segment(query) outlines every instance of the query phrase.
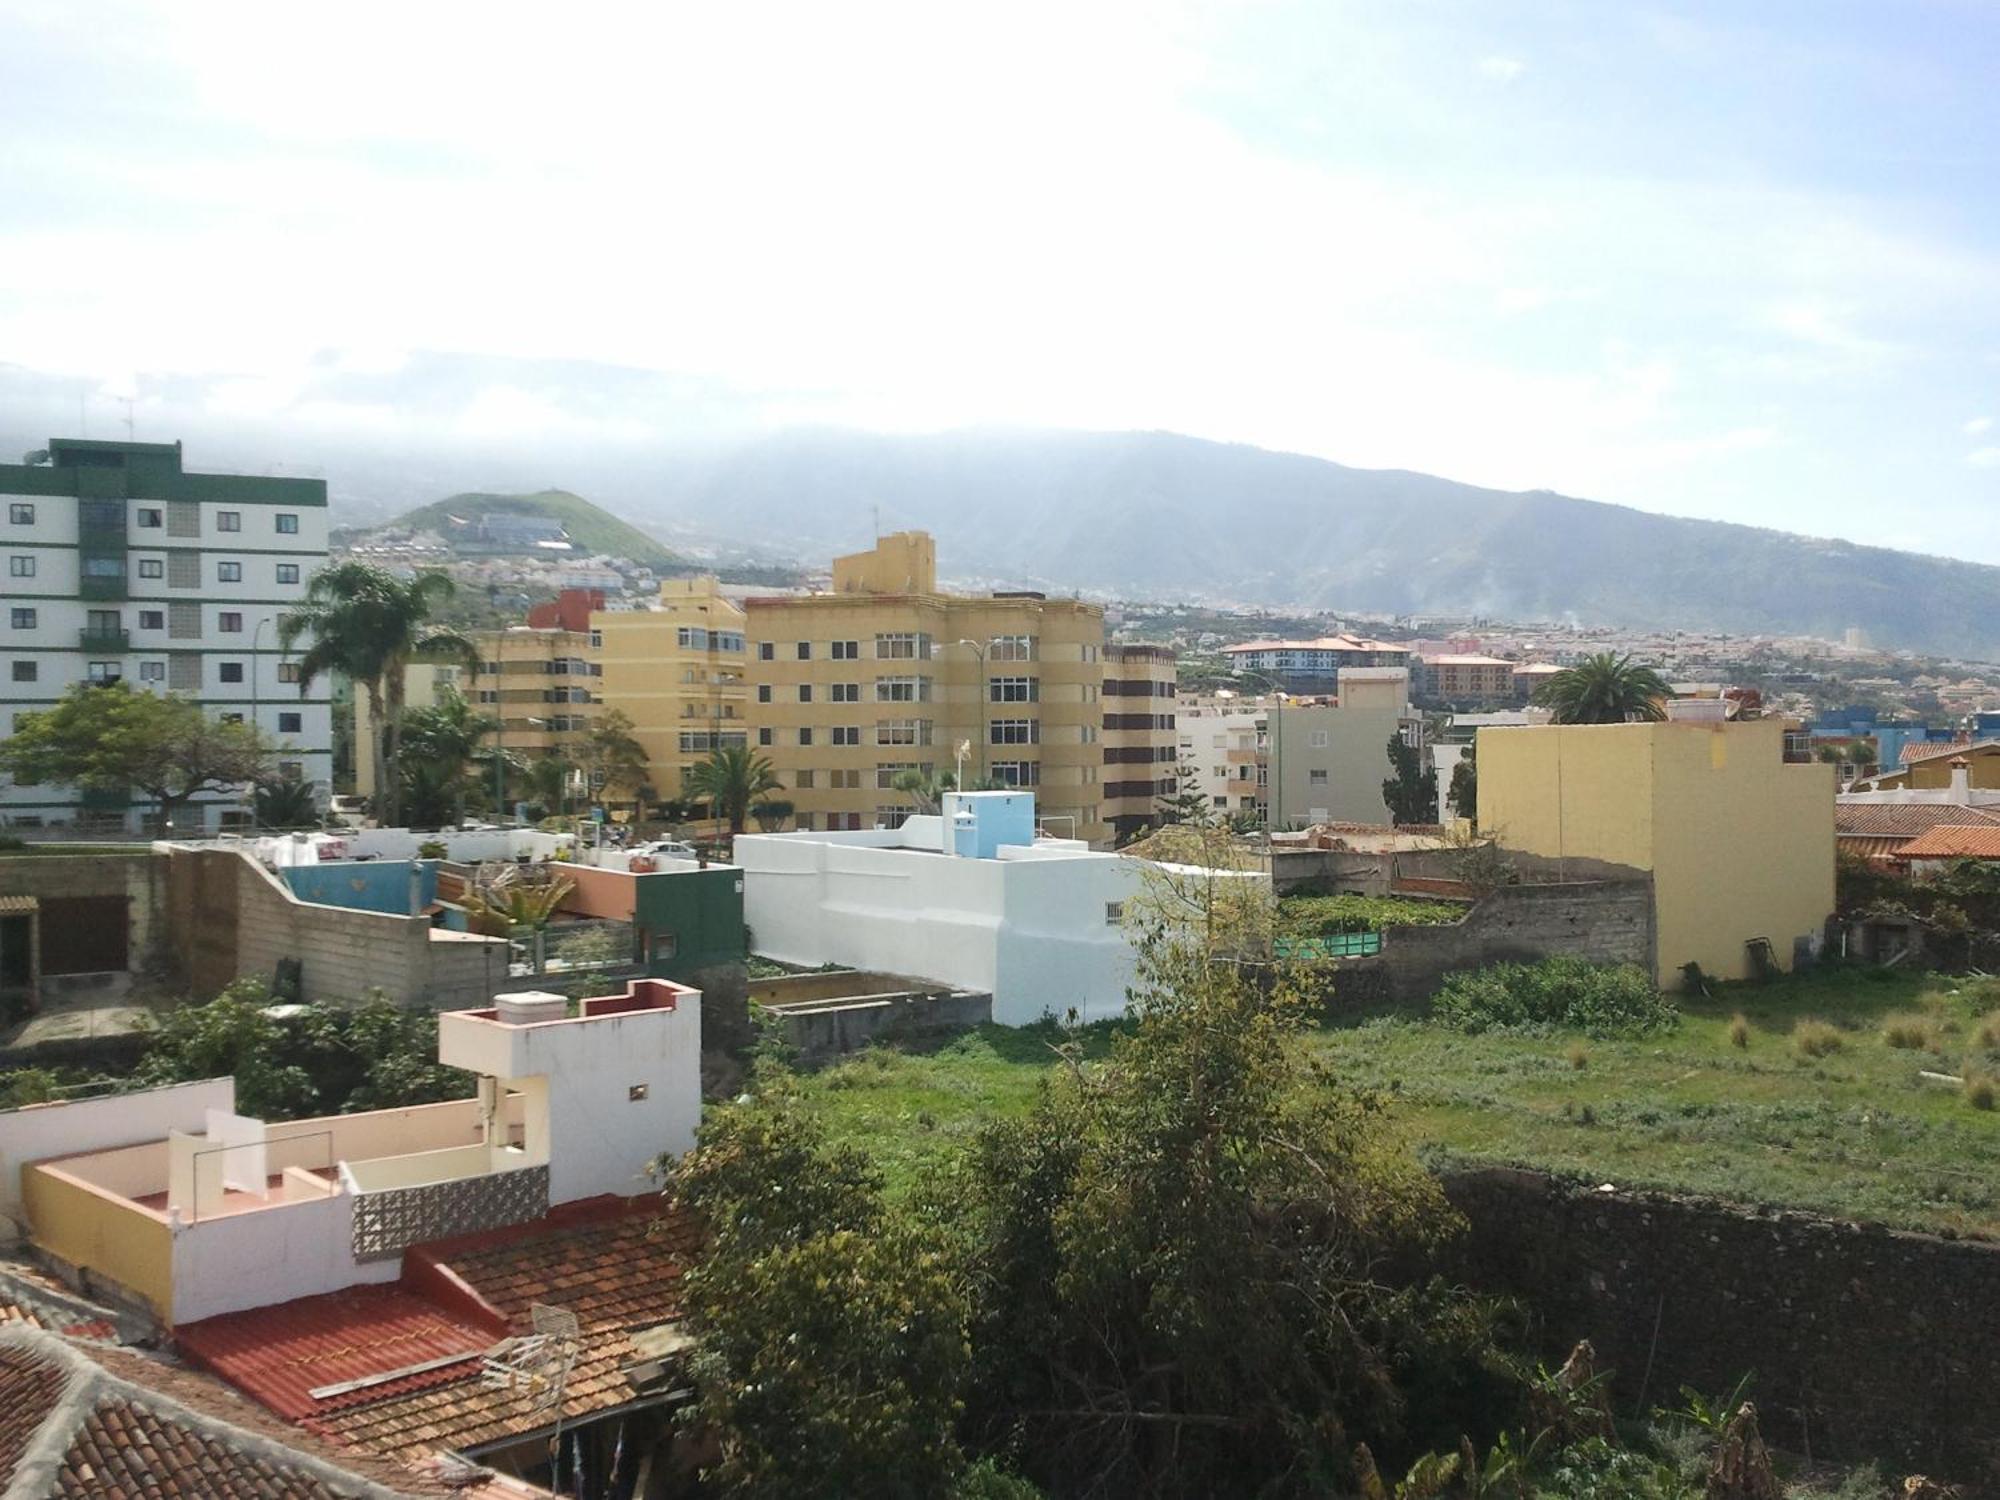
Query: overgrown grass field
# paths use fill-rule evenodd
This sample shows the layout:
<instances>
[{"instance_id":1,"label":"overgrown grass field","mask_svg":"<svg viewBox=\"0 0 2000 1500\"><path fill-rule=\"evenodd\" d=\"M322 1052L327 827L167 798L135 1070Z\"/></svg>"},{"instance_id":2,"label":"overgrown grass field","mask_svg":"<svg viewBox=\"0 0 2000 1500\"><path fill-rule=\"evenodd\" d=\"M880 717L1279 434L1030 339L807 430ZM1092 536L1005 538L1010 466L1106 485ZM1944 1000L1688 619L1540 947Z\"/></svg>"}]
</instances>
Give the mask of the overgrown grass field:
<instances>
[{"instance_id":1,"label":"overgrown grass field","mask_svg":"<svg viewBox=\"0 0 2000 1500\"><path fill-rule=\"evenodd\" d=\"M1767 984L1720 987L1715 998L1684 998L1678 1026L1645 1035L1600 1040L1575 1032L1463 1034L1432 1019L1422 1004L1337 1017L1314 1040L1344 1077L1394 1096L1397 1126L1430 1159L1519 1164L1631 1186L1673 1189L1912 1227L2000 1239L2000 1118L1987 1077L2000 1077L2000 983L1840 968ZM928 1053L875 1049L807 1077L807 1092L836 1134L868 1150L897 1189L988 1119L1024 1111L1054 1059L1055 1030L988 1027ZM1107 1052L1112 1029L1100 1026L1077 1037L1090 1057ZM1966 1084L1926 1081L1923 1072L1970 1079Z\"/></svg>"}]
</instances>

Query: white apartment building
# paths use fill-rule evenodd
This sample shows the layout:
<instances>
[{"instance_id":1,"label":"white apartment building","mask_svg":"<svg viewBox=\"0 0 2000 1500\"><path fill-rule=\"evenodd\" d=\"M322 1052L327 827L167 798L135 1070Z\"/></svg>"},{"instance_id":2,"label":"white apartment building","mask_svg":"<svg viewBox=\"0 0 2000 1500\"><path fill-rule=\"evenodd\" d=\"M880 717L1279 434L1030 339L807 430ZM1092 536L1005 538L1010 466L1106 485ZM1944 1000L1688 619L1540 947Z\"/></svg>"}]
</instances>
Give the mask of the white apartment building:
<instances>
[{"instance_id":1,"label":"white apartment building","mask_svg":"<svg viewBox=\"0 0 2000 1500\"><path fill-rule=\"evenodd\" d=\"M0 464L0 731L11 733L16 716L51 704L76 682L125 682L136 688L185 695L220 717L253 721L280 747L279 770L326 789L331 777L331 684L322 680L300 697L296 651L281 648L278 621L327 559L326 485L320 480L184 472L180 444L57 440L20 464ZM0 777L0 828L40 828L95 815L136 829L147 810L127 798L49 785L18 786ZM196 800L203 831L231 825L246 814L245 796L222 794Z\"/></svg>"},{"instance_id":2,"label":"white apartment building","mask_svg":"<svg viewBox=\"0 0 2000 1500\"><path fill-rule=\"evenodd\" d=\"M1176 717L1180 764L1194 767L1198 785L1215 817L1222 818L1238 814L1259 814L1264 797L1263 734L1266 712L1260 699L1255 707L1245 707L1252 701L1232 696L1224 699L1183 700Z\"/></svg>"}]
</instances>

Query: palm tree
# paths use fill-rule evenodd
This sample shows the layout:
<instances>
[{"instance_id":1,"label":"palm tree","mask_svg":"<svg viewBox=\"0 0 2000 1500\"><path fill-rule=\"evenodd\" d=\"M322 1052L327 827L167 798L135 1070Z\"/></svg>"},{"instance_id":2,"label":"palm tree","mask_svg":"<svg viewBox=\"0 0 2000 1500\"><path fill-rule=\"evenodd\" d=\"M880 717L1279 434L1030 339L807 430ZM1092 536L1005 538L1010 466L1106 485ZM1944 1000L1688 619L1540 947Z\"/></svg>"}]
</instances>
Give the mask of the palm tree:
<instances>
[{"instance_id":1,"label":"palm tree","mask_svg":"<svg viewBox=\"0 0 2000 1500\"><path fill-rule=\"evenodd\" d=\"M1590 655L1578 663L1552 675L1534 694L1534 703L1552 710L1554 722L1561 724L1612 724L1631 720L1660 721L1666 717L1664 702L1673 696L1672 688L1653 667L1635 663L1631 656L1607 652Z\"/></svg>"},{"instance_id":2,"label":"palm tree","mask_svg":"<svg viewBox=\"0 0 2000 1500\"><path fill-rule=\"evenodd\" d=\"M707 759L689 768L683 776L683 790L689 795L707 801L716 817L728 820L732 834L743 833L751 805L765 793L784 790L769 760L740 745L715 749Z\"/></svg>"},{"instance_id":3,"label":"palm tree","mask_svg":"<svg viewBox=\"0 0 2000 1500\"><path fill-rule=\"evenodd\" d=\"M895 772L891 778L891 787L910 796L915 803L919 814L934 815L940 813L943 795L956 789L956 774L931 764Z\"/></svg>"},{"instance_id":4,"label":"palm tree","mask_svg":"<svg viewBox=\"0 0 2000 1500\"><path fill-rule=\"evenodd\" d=\"M478 711L455 687L442 688L435 704L407 710L404 717L401 748L409 752L398 764L403 779L404 811L414 824L440 824L463 813L468 770L483 760L490 765L493 751L482 752L482 743L500 728L500 719Z\"/></svg>"},{"instance_id":5,"label":"palm tree","mask_svg":"<svg viewBox=\"0 0 2000 1500\"><path fill-rule=\"evenodd\" d=\"M455 632L432 627L432 619L455 592L451 580L441 572L425 571L406 581L373 565L346 561L315 573L304 600L280 620L279 641L288 651L299 638L310 635L312 642L299 661L298 682L301 697L322 674L344 673L365 689L378 734L373 748L378 805L384 825L397 823L402 791L392 770L400 750L407 667L412 660L453 658L476 667L478 654L470 641Z\"/></svg>"},{"instance_id":6,"label":"palm tree","mask_svg":"<svg viewBox=\"0 0 2000 1500\"><path fill-rule=\"evenodd\" d=\"M255 789L255 813L258 826L273 829L310 829L319 827L319 812L310 784L290 777L258 783Z\"/></svg>"}]
</instances>

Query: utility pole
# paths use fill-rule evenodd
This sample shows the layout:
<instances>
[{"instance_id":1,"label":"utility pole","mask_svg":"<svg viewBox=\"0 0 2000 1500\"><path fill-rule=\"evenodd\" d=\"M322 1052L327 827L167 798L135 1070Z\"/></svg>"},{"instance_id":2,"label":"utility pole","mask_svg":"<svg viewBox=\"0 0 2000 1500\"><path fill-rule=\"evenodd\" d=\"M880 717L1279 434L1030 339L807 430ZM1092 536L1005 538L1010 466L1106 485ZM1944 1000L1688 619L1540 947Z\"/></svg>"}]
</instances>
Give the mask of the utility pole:
<instances>
[{"instance_id":1,"label":"utility pole","mask_svg":"<svg viewBox=\"0 0 2000 1500\"><path fill-rule=\"evenodd\" d=\"M975 692L978 705L980 781L984 782L988 777L988 730L986 664L991 642L982 643L962 638L956 644L970 648L975 652L978 662L978 673L975 685Z\"/></svg>"}]
</instances>

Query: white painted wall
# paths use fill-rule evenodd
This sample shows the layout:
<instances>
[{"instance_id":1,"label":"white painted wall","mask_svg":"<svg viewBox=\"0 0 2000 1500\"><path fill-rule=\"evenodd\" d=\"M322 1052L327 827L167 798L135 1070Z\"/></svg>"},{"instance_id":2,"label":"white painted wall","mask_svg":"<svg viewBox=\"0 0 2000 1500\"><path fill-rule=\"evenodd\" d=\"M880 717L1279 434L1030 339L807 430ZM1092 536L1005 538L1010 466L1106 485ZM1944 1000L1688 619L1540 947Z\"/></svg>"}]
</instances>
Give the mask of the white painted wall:
<instances>
[{"instance_id":1,"label":"white painted wall","mask_svg":"<svg viewBox=\"0 0 2000 1500\"><path fill-rule=\"evenodd\" d=\"M125 1146L156 1145L162 1154L155 1182L142 1191L158 1191L165 1186L164 1139L173 1129L197 1135L205 1130L208 1109L234 1110L234 1079L220 1078L95 1099L26 1107L0 1114L0 1210L17 1218L21 1215L21 1167L48 1158Z\"/></svg>"},{"instance_id":2,"label":"white painted wall","mask_svg":"<svg viewBox=\"0 0 2000 1500\"><path fill-rule=\"evenodd\" d=\"M958 859L914 848L884 847L898 833L745 835L736 841L736 862L745 870L745 908L758 951L786 961L812 965L831 961L929 979L993 994L995 1021L1016 1026L1074 1010L1087 1021L1122 1015L1132 967L1130 943L1107 909L1139 890L1144 862L1104 853L1052 857L1049 851L1006 851L996 860Z\"/></svg>"},{"instance_id":3,"label":"white painted wall","mask_svg":"<svg viewBox=\"0 0 2000 1500\"><path fill-rule=\"evenodd\" d=\"M176 1223L173 1232L173 1321L182 1324L227 1312L277 1304L354 1285L393 1281L402 1273L400 1256L361 1265L351 1257L353 1195L344 1192L315 1201L282 1203L191 1223Z\"/></svg>"}]
</instances>

